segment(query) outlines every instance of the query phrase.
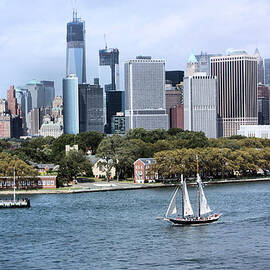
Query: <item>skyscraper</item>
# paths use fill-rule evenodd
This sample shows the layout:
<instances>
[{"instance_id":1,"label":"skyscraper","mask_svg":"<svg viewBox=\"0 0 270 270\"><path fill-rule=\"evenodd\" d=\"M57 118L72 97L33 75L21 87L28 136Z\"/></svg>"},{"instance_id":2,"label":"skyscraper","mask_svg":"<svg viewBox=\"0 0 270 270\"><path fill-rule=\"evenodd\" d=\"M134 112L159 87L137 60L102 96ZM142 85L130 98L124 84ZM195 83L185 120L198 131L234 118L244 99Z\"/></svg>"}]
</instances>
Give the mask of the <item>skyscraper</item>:
<instances>
[{"instance_id":1,"label":"skyscraper","mask_svg":"<svg viewBox=\"0 0 270 270\"><path fill-rule=\"evenodd\" d=\"M99 50L99 63L100 67L106 66L110 66L110 80L109 84L104 83L104 102L105 108L104 112L106 116L105 123L106 121L105 132L109 134L112 133L111 126L112 121L112 117L118 112L123 112L123 91L119 91L119 50L116 48L109 48L108 49L106 45L105 49ZM102 73L102 77L106 77ZM103 82L103 78L101 78L102 84Z\"/></svg>"},{"instance_id":2,"label":"skyscraper","mask_svg":"<svg viewBox=\"0 0 270 270\"><path fill-rule=\"evenodd\" d=\"M186 72L186 76L192 76L194 73L199 72L199 64L195 56L192 51L192 53L189 58L187 63Z\"/></svg>"},{"instance_id":3,"label":"skyscraper","mask_svg":"<svg viewBox=\"0 0 270 270\"><path fill-rule=\"evenodd\" d=\"M79 122L80 120L79 128L80 132L95 131L104 133L104 127L103 94L103 90L97 82L93 85L87 84L79 84Z\"/></svg>"},{"instance_id":4,"label":"skyscraper","mask_svg":"<svg viewBox=\"0 0 270 270\"><path fill-rule=\"evenodd\" d=\"M168 81L169 84L170 82L173 87L175 87L182 82L183 82L184 75L184 71L175 70L173 71L166 71L165 74L166 85Z\"/></svg>"},{"instance_id":5,"label":"skyscraper","mask_svg":"<svg viewBox=\"0 0 270 270\"><path fill-rule=\"evenodd\" d=\"M41 81L42 85L43 83L44 89L44 98L45 98L44 102L44 106L52 106L52 103L54 99L55 95L54 81Z\"/></svg>"},{"instance_id":6,"label":"skyscraper","mask_svg":"<svg viewBox=\"0 0 270 270\"><path fill-rule=\"evenodd\" d=\"M192 76L186 77L184 79L184 129L192 131L203 131L208 138L217 138L218 134L217 129L217 83L216 77L206 75L206 73L196 73Z\"/></svg>"},{"instance_id":7,"label":"skyscraper","mask_svg":"<svg viewBox=\"0 0 270 270\"><path fill-rule=\"evenodd\" d=\"M220 54L209 54L205 52L201 52L201 54L199 55L195 55L196 58L198 62L198 71L200 72L204 72L208 75L210 75L210 58L212 57L219 56L223 56Z\"/></svg>"},{"instance_id":8,"label":"skyscraper","mask_svg":"<svg viewBox=\"0 0 270 270\"><path fill-rule=\"evenodd\" d=\"M15 89L13 85L9 87L11 88L7 91L7 100L9 113L12 115L17 115L19 114L17 101L15 93Z\"/></svg>"},{"instance_id":9,"label":"skyscraper","mask_svg":"<svg viewBox=\"0 0 270 270\"><path fill-rule=\"evenodd\" d=\"M147 130L159 129L160 128L168 130L168 115L166 114L165 101L165 60L155 60L150 57L146 57L140 56L133 60L130 60L125 63L125 106L126 126L126 130L137 128L143 128Z\"/></svg>"},{"instance_id":10,"label":"skyscraper","mask_svg":"<svg viewBox=\"0 0 270 270\"><path fill-rule=\"evenodd\" d=\"M178 86L180 87L170 90L166 90L165 92L166 108L166 112L168 115L169 128L179 128L184 129L184 124L183 118L184 113L183 106L183 87L181 86L182 87Z\"/></svg>"},{"instance_id":11,"label":"skyscraper","mask_svg":"<svg viewBox=\"0 0 270 270\"><path fill-rule=\"evenodd\" d=\"M31 95L32 101L32 109L36 108L40 108L45 105L45 94L44 85L39 81L36 80L32 80L28 82L25 87L26 88L28 89Z\"/></svg>"},{"instance_id":12,"label":"skyscraper","mask_svg":"<svg viewBox=\"0 0 270 270\"><path fill-rule=\"evenodd\" d=\"M218 91L218 115L220 118L220 122L221 136L228 137L236 134L241 125L255 125L258 123L257 106L257 61L256 57L245 54L244 51L233 51L229 55L211 58L211 75L217 77Z\"/></svg>"},{"instance_id":13,"label":"skyscraper","mask_svg":"<svg viewBox=\"0 0 270 270\"><path fill-rule=\"evenodd\" d=\"M269 120L270 114L270 87L262 84L259 84L258 87L258 124L261 125L269 125L270 123L270 118Z\"/></svg>"},{"instance_id":14,"label":"skyscraper","mask_svg":"<svg viewBox=\"0 0 270 270\"><path fill-rule=\"evenodd\" d=\"M78 82L78 78L75 74L71 74L64 78L63 81L63 95L64 117L64 133L67 134L78 134L79 132L79 103Z\"/></svg>"},{"instance_id":15,"label":"skyscraper","mask_svg":"<svg viewBox=\"0 0 270 270\"><path fill-rule=\"evenodd\" d=\"M258 77L258 83L264 84L264 63L263 59L260 54L258 48L256 48L254 55L257 59L257 63Z\"/></svg>"},{"instance_id":16,"label":"skyscraper","mask_svg":"<svg viewBox=\"0 0 270 270\"><path fill-rule=\"evenodd\" d=\"M86 83L86 60L85 37L85 22L77 17L77 11L73 11L73 18L72 22L67 23L67 40L66 63L66 75L72 74L76 74L79 83Z\"/></svg>"},{"instance_id":17,"label":"skyscraper","mask_svg":"<svg viewBox=\"0 0 270 270\"><path fill-rule=\"evenodd\" d=\"M15 89L16 99L17 97L17 102L20 107L20 115L22 118L22 123L23 129L25 134L27 134L27 129L29 124L28 113L32 108L32 100L30 92L24 87L16 87Z\"/></svg>"},{"instance_id":18,"label":"skyscraper","mask_svg":"<svg viewBox=\"0 0 270 270\"><path fill-rule=\"evenodd\" d=\"M270 85L270 58L266 59L264 59L264 82L266 85Z\"/></svg>"},{"instance_id":19,"label":"skyscraper","mask_svg":"<svg viewBox=\"0 0 270 270\"><path fill-rule=\"evenodd\" d=\"M106 90L119 90L119 50L115 48L107 48L107 46L106 45L105 49L99 50L99 65L102 66L109 66L111 71L111 81L109 85L106 85Z\"/></svg>"}]
</instances>

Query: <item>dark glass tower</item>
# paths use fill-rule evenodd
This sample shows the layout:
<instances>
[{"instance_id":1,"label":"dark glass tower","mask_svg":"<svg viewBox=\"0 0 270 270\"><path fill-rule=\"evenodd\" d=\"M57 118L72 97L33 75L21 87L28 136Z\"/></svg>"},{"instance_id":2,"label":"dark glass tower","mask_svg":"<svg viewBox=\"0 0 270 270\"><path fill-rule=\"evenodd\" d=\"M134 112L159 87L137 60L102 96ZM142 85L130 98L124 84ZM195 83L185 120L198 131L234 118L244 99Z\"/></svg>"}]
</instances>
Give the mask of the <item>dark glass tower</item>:
<instances>
[{"instance_id":1,"label":"dark glass tower","mask_svg":"<svg viewBox=\"0 0 270 270\"><path fill-rule=\"evenodd\" d=\"M104 133L104 123L103 100L103 90L100 86L98 80L95 80L95 85L85 84L79 84L79 128L80 132L95 131Z\"/></svg>"},{"instance_id":2,"label":"dark glass tower","mask_svg":"<svg viewBox=\"0 0 270 270\"><path fill-rule=\"evenodd\" d=\"M68 23L67 24L67 41L66 64L66 75L72 74L76 74L79 83L86 83L86 62L85 39L85 22L77 17L77 12L73 10L73 21Z\"/></svg>"},{"instance_id":3,"label":"dark glass tower","mask_svg":"<svg viewBox=\"0 0 270 270\"><path fill-rule=\"evenodd\" d=\"M119 80L119 72L118 68L119 62L119 50L117 49L109 49L106 47L105 49L99 50L99 58L100 66L110 66L111 72L111 84L106 87L107 90L118 90Z\"/></svg>"},{"instance_id":4,"label":"dark glass tower","mask_svg":"<svg viewBox=\"0 0 270 270\"><path fill-rule=\"evenodd\" d=\"M112 121L112 117L116 115L117 112L123 112L123 91L119 91L119 50L115 48L108 49L106 45L105 49L99 50L99 66L110 66L111 72L111 83L104 86L105 91L106 103L106 119L105 132L109 134L112 133L111 126Z\"/></svg>"}]
</instances>

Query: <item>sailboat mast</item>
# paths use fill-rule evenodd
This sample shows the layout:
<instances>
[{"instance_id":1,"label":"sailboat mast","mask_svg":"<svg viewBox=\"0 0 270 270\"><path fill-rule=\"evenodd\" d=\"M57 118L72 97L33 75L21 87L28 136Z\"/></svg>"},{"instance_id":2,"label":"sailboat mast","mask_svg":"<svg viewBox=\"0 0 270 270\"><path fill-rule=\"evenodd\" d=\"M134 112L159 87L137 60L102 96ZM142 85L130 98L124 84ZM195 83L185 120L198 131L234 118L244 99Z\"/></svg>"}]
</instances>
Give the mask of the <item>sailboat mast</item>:
<instances>
[{"instance_id":1,"label":"sailboat mast","mask_svg":"<svg viewBox=\"0 0 270 270\"><path fill-rule=\"evenodd\" d=\"M16 186L15 173L15 168L14 166L14 170L13 181L14 189L14 193L13 198L15 203L16 198L15 189L16 191Z\"/></svg>"},{"instance_id":2,"label":"sailboat mast","mask_svg":"<svg viewBox=\"0 0 270 270\"><path fill-rule=\"evenodd\" d=\"M196 155L197 169L197 192L198 206L198 217L200 217L200 192L198 183L199 177L199 168L198 159L198 155Z\"/></svg>"},{"instance_id":3,"label":"sailboat mast","mask_svg":"<svg viewBox=\"0 0 270 270\"><path fill-rule=\"evenodd\" d=\"M200 193L199 186L197 183L197 191L198 205L198 217L200 217ZM198 175L197 176L198 178Z\"/></svg>"},{"instance_id":4,"label":"sailboat mast","mask_svg":"<svg viewBox=\"0 0 270 270\"><path fill-rule=\"evenodd\" d=\"M182 216L184 219L184 203L183 188L183 174L181 174L181 193L182 197L181 195L182 199Z\"/></svg>"}]
</instances>

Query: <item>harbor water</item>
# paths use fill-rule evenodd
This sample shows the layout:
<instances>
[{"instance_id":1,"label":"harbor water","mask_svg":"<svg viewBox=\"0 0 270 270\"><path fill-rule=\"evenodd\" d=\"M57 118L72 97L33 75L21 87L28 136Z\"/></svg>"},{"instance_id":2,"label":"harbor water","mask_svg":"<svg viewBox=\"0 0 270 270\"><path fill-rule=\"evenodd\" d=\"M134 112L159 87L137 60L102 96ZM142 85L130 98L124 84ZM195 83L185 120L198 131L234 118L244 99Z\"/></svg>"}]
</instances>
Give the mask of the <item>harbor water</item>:
<instances>
[{"instance_id":1,"label":"harbor water","mask_svg":"<svg viewBox=\"0 0 270 270\"><path fill-rule=\"evenodd\" d=\"M0 209L0 221L1 225L0 238L0 269L36 269L80 269L254 269L269 269L270 261L270 183L251 183L243 184L207 186L205 192L211 209L224 214L218 222L208 225L184 227L172 226L168 223L156 219L156 217L164 215L167 209L173 189L165 188L72 194L38 195L30 196L31 202L31 209ZM195 203L196 188L190 188L191 201Z\"/></svg>"}]
</instances>

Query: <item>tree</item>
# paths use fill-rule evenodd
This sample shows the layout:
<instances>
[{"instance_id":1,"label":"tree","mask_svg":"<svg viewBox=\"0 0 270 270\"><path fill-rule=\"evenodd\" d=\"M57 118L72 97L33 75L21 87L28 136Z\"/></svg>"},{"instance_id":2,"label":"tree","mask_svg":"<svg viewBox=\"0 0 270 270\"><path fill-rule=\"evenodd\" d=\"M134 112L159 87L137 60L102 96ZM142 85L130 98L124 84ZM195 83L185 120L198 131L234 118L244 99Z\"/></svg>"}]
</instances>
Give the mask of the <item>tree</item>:
<instances>
[{"instance_id":1,"label":"tree","mask_svg":"<svg viewBox=\"0 0 270 270\"><path fill-rule=\"evenodd\" d=\"M58 186L62 186L69 183L73 180L77 178L78 175L92 176L92 165L89 159L87 159L83 153L79 151L71 151L60 161L60 165L57 178L57 182Z\"/></svg>"},{"instance_id":2,"label":"tree","mask_svg":"<svg viewBox=\"0 0 270 270\"><path fill-rule=\"evenodd\" d=\"M109 136L103 139L99 145L97 151L97 156L103 159L103 161L99 163L104 166L106 170L106 179L109 180L111 170L114 166L116 169L117 178L119 178L119 173L118 168L119 158L120 158L118 149L123 145L124 140L121 136L117 135L112 135L114 136Z\"/></svg>"},{"instance_id":3,"label":"tree","mask_svg":"<svg viewBox=\"0 0 270 270\"><path fill-rule=\"evenodd\" d=\"M78 144L80 150L81 149L85 153L89 150L91 150L93 155L94 154L95 154L100 143L105 136L104 134L97 132L84 132L76 135L75 139L75 143Z\"/></svg>"},{"instance_id":4,"label":"tree","mask_svg":"<svg viewBox=\"0 0 270 270\"><path fill-rule=\"evenodd\" d=\"M51 146L55 140L53 137L37 137L39 138L28 139L24 141L21 143L21 147L17 149L15 149L14 154L18 156L20 158L27 162L31 161L39 163L49 163L53 162L54 158L52 154Z\"/></svg>"},{"instance_id":5,"label":"tree","mask_svg":"<svg viewBox=\"0 0 270 270\"><path fill-rule=\"evenodd\" d=\"M65 146L67 145L71 145L71 146L75 144L75 140L76 136L72 134L63 134L55 140L51 147L52 151L52 154L54 158L54 162L58 163L62 158L64 155L65 157Z\"/></svg>"},{"instance_id":6,"label":"tree","mask_svg":"<svg viewBox=\"0 0 270 270\"><path fill-rule=\"evenodd\" d=\"M142 128L137 128L135 129L130 129L126 136L128 140L129 139L140 139L145 142L148 143L154 143L158 141L159 140L163 140L167 138L168 136L167 132L163 129L157 129L149 131L146 130Z\"/></svg>"},{"instance_id":7,"label":"tree","mask_svg":"<svg viewBox=\"0 0 270 270\"><path fill-rule=\"evenodd\" d=\"M14 168L16 171L16 176L23 177L35 177L38 175L38 171L31 166L26 163L18 158L17 156L2 152L1 154L0 152L0 176L3 177L7 176L12 177L14 173Z\"/></svg>"}]
</instances>

